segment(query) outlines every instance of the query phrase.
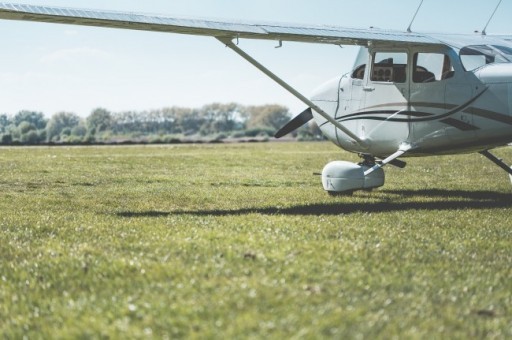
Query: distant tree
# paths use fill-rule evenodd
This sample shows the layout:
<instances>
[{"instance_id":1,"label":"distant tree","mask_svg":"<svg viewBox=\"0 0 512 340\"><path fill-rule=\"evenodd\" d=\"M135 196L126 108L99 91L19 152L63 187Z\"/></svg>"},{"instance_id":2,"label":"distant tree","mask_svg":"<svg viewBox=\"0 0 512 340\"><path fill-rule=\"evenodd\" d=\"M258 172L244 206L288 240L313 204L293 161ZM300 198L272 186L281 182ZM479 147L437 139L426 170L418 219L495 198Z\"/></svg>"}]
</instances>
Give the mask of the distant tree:
<instances>
[{"instance_id":1,"label":"distant tree","mask_svg":"<svg viewBox=\"0 0 512 340\"><path fill-rule=\"evenodd\" d=\"M40 143L40 136L37 131L38 130L32 129L34 130L29 130L28 132L21 134L20 141L21 143L25 144L34 145Z\"/></svg>"},{"instance_id":2,"label":"distant tree","mask_svg":"<svg viewBox=\"0 0 512 340\"><path fill-rule=\"evenodd\" d=\"M39 140L41 142L43 142L47 140L47 130L45 129L41 129L43 130L38 130Z\"/></svg>"},{"instance_id":3,"label":"distant tree","mask_svg":"<svg viewBox=\"0 0 512 340\"><path fill-rule=\"evenodd\" d=\"M113 139L122 140L128 139L139 140L146 140L148 136L156 137L160 140L180 138L179 135L191 136L199 134L219 138L227 136L264 136L271 135L289 121L290 117L289 111L285 106L275 105L251 106L247 107L236 103L212 103L199 108L170 107L146 111L131 111L115 113L103 108L96 108L86 119L82 119L74 113L64 112L55 113L48 121L42 113L25 110L19 112L14 116L0 114L0 138L5 143L32 143L36 140L54 142L95 142L108 141ZM305 138L315 138L317 131L305 126L296 132Z\"/></svg>"},{"instance_id":4,"label":"distant tree","mask_svg":"<svg viewBox=\"0 0 512 340\"><path fill-rule=\"evenodd\" d=\"M6 114L0 114L0 133L3 133L7 131L8 127L8 126L12 124L12 122L8 115Z\"/></svg>"},{"instance_id":5,"label":"distant tree","mask_svg":"<svg viewBox=\"0 0 512 340\"><path fill-rule=\"evenodd\" d=\"M93 110L91 114L86 118L86 123L87 129L90 133L94 134L106 131L111 129L112 125L112 114L107 110L103 108L98 108Z\"/></svg>"},{"instance_id":6,"label":"distant tree","mask_svg":"<svg viewBox=\"0 0 512 340\"><path fill-rule=\"evenodd\" d=\"M45 140L41 139L41 135L38 131L43 131L45 130L38 130L34 124L27 121L22 121L17 128L17 135L21 143L33 145Z\"/></svg>"},{"instance_id":7,"label":"distant tree","mask_svg":"<svg viewBox=\"0 0 512 340\"><path fill-rule=\"evenodd\" d=\"M70 127L66 127L64 128L63 128L60 134L62 136L70 136L71 134L71 132L72 128Z\"/></svg>"},{"instance_id":8,"label":"distant tree","mask_svg":"<svg viewBox=\"0 0 512 340\"><path fill-rule=\"evenodd\" d=\"M197 109L181 108L176 111L176 116L177 124L182 132L186 135L191 135L199 132L200 127L204 124L204 118Z\"/></svg>"},{"instance_id":9,"label":"distant tree","mask_svg":"<svg viewBox=\"0 0 512 340\"><path fill-rule=\"evenodd\" d=\"M85 124L80 123L80 124L76 126L71 129L71 135L77 137L82 137L86 136L87 132L87 130L85 126Z\"/></svg>"},{"instance_id":10,"label":"distant tree","mask_svg":"<svg viewBox=\"0 0 512 340\"><path fill-rule=\"evenodd\" d=\"M244 121L244 117L242 113L244 110L239 104L233 103L224 104L218 103L215 103L206 105L200 110L204 118L203 125L200 129L205 134L210 134L226 132L230 132L235 130L242 125Z\"/></svg>"},{"instance_id":11,"label":"distant tree","mask_svg":"<svg viewBox=\"0 0 512 340\"><path fill-rule=\"evenodd\" d=\"M124 111L126 112L114 113L112 116L112 128L114 133L119 134L125 134L130 132L136 124L136 113L132 111ZM90 132L87 133L90 135Z\"/></svg>"},{"instance_id":12,"label":"distant tree","mask_svg":"<svg viewBox=\"0 0 512 340\"><path fill-rule=\"evenodd\" d=\"M38 130L46 128L46 126L48 121L45 117L43 113L40 112L36 112L24 110L19 112L13 117L13 122L16 126L20 126L21 123L26 122L27 122L31 124Z\"/></svg>"},{"instance_id":13,"label":"distant tree","mask_svg":"<svg viewBox=\"0 0 512 340\"><path fill-rule=\"evenodd\" d=\"M12 143L13 141L12 135L10 134L3 134L1 137L0 143L4 145L8 145Z\"/></svg>"},{"instance_id":14,"label":"distant tree","mask_svg":"<svg viewBox=\"0 0 512 340\"><path fill-rule=\"evenodd\" d=\"M23 121L17 126L17 130L18 128L20 134L25 134L31 131L37 131L37 127L32 123L28 121Z\"/></svg>"},{"instance_id":15,"label":"distant tree","mask_svg":"<svg viewBox=\"0 0 512 340\"><path fill-rule=\"evenodd\" d=\"M46 128L47 132L47 140L51 142L52 141L60 141L62 132L70 133L74 127L79 125L81 120L79 116L74 113L66 112L60 112L53 115L49 121Z\"/></svg>"},{"instance_id":16,"label":"distant tree","mask_svg":"<svg viewBox=\"0 0 512 340\"><path fill-rule=\"evenodd\" d=\"M162 119L161 126L164 132L172 134L181 132L176 122L177 118L176 117L176 112L181 108L175 107L167 107L160 110Z\"/></svg>"},{"instance_id":17,"label":"distant tree","mask_svg":"<svg viewBox=\"0 0 512 340\"><path fill-rule=\"evenodd\" d=\"M316 122L312 121L308 122L310 123L304 125L297 130L297 133L299 140L305 141L306 140L321 140L325 139L325 138L321 131Z\"/></svg>"},{"instance_id":18,"label":"distant tree","mask_svg":"<svg viewBox=\"0 0 512 340\"><path fill-rule=\"evenodd\" d=\"M247 108L250 117L247 123L247 128L261 128L266 127L278 130L288 122L290 118L290 114L288 108L280 105L266 105L262 106L252 106Z\"/></svg>"}]
</instances>

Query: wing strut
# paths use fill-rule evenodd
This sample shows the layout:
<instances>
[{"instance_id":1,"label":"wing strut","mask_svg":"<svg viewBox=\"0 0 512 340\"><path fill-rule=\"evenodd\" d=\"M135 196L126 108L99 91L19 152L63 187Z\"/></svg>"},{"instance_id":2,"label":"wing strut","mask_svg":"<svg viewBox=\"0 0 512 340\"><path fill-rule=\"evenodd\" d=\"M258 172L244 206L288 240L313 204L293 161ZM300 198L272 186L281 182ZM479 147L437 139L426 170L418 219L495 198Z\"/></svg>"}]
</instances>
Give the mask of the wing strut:
<instances>
[{"instance_id":1,"label":"wing strut","mask_svg":"<svg viewBox=\"0 0 512 340\"><path fill-rule=\"evenodd\" d=\"M507 165L507 164L503 162L503 160L490 153L489 150L485 150L478 153L480 153L481 154L497 165L501 168L507 172L512 176L512 169L512 168ZM511 181L512 179L512 177L511 176Z\"/></svg>"},{"instance_id":2,"label":"wing strut","mask_svg":"<svg viewBox=\"0 0 512 340\"><path fill-rule=\"evenodd\" d=\"M306 97L296 90L291 86L272 72L241 49L229 38L215 37L221 42L261 71L297 98L314 110L324 118L355 141L362 147L368 147L368 142L360 138L351 131L345 127Z\"/></svg>"}]
</instances>

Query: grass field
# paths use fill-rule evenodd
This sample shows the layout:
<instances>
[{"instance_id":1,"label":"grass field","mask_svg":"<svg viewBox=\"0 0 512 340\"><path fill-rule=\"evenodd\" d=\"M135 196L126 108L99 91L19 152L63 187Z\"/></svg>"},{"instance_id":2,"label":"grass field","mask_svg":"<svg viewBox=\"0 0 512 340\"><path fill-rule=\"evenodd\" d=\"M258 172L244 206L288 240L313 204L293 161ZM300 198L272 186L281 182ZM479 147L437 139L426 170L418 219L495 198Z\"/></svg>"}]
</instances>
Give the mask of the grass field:
<instances>
[{"instance_id":1,"label":"grass field","mask_svg":"<svg viewBox=\"0 0 512 340\"><path fill-rule=\"evenodd\" d=\"M341 159L357 161L357 157L343 152L328 143L263 143L259 144L157 146L0 148L0 334L5 338L143 338L147 337L166 338L381 338L482 338L499 339L512 338L512 187L506 173L479 155L452 156L410 159L406 169L386 167L386 186L372 192L357 192L351 197L328 197L316 175L328 161ZM500 149L496 153L512 164L512 150Z\"/></svg>"}]
</instances>

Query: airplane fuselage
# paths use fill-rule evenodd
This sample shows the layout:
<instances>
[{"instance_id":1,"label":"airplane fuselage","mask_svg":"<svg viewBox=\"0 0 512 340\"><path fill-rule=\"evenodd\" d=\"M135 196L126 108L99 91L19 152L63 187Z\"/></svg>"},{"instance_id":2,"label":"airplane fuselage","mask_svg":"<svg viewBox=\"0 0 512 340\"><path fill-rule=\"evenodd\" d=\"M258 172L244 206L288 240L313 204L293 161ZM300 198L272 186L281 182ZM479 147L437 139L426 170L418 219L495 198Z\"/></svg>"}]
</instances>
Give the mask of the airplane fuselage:
<instances>
[{"instance_id":1,"label":"airplane fuselage","mask_svg":"<svg viewBox=\"0 0 512 340\"><path fill-rule=\"evenodd\" d=\"M446 154L478 151L506 144L512 142L512 62L489 62L489 56L472 51L462 55L460 51L443 46L413 46L409 48L386 46L374 46L367 49L363 47L352 72L336 78L323 85L311 98L315 103L366 142L367 146L357 143L319 115L314 113L315 119L325 136L341 148L353 152L383 157L392 154L404 143L413 144L414 150L407 155Z\"/></svg>"}]
</instances>

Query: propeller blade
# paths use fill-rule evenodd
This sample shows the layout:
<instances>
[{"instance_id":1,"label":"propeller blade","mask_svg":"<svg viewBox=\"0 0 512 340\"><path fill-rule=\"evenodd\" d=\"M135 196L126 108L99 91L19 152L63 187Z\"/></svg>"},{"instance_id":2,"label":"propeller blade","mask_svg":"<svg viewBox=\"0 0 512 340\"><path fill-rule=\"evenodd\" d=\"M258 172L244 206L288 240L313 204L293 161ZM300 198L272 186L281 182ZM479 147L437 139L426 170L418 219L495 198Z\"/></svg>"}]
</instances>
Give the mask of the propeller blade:
<instances>
[{"instance_id":1,"label":"propeller blade","mask_svg":"<svg viewBox=\"0 0 512 340\"><path fill-rule=\"evenodd\" d=\"M284 126L278 131L276 133L274 136L276 138L280 138L297 129L313 119L313 116L311 108L309 108L304 111L295 117L291 120Z\"/></svg>"}]
</instances>

